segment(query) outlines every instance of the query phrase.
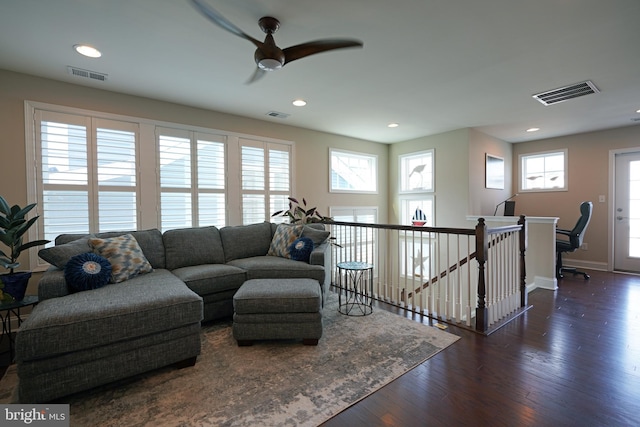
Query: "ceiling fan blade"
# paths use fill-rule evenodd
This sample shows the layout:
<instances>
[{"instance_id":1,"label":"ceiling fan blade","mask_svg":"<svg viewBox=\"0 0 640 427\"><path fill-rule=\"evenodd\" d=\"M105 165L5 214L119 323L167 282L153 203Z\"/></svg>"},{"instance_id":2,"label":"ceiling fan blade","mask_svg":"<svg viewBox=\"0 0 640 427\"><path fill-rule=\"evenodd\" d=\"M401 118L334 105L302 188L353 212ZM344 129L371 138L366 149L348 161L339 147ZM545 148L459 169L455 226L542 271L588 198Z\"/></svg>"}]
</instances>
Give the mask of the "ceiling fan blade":
<instances>
[{"instance_id":1,"label":"ceiling fan blade","mask_svg":"<svg viewBox=\"0 0 640 427\"><path fill-rule=\"evenodd\" d=\"M244 83L248 85L255 82L262 78L262 77L268 72L258 67L257 66L254 72L250 78Z\"/></svg>"},{"instance_id":2,"label":"ceiling fan blade","mask_svg":"<svg viewBox=\"0 0 640 427\"><path fill-rule=\"evenodd\" d=\"M258 48L263 48L263 43L245 33L239 28L228 20L209 5L200 0L191 0L192 4L204 15L217 25L233 34L234 34L251 42Z\"/></svg>"},{"instance_id":3,"label":"ceiling fan blade","mask_svg":"<svg viewBox=\"0 0 640 427\"><path fill-rule=\"evenodd\" d=\"M363 43L359 40L351 39L325 39L308 42L283 49L285 56L285 64L304 57L331 50L354 47L362 47Z\"/></svg>"}]
</instances>

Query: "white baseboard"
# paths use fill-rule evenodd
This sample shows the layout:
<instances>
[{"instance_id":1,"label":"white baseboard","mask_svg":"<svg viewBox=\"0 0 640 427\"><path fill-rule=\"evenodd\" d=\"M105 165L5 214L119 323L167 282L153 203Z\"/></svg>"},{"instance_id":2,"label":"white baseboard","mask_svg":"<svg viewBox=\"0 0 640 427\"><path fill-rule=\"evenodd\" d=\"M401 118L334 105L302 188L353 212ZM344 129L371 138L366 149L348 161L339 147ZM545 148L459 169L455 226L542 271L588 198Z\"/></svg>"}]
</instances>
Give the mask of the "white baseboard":
<instances>
[{"instance_id":1,"label":"white baseboard","mask_svg":"<svg viewBox=\"0 0 640 427\"><path fill-rule=\"evenodd\" d=\"M547 277L535 276L533 282L527 285L527 291L528 293L538 288L550 290L554 290L554 291L558 289L557 279L555 277L551 278Z\"/></svg>"},{"instance_id":2,"label":"white baseboard","mask_svg":"<svg viewBox=\"0 0 640 427\"><path fill-rule=\"evenodd\" d=\"M607 263L603 262L588 261L571 259L570 258L564 259L563 257L563 267L571 267L581 269L588 269L602 271L608 271L608 267Z\"/></svg>"}]
</instances>

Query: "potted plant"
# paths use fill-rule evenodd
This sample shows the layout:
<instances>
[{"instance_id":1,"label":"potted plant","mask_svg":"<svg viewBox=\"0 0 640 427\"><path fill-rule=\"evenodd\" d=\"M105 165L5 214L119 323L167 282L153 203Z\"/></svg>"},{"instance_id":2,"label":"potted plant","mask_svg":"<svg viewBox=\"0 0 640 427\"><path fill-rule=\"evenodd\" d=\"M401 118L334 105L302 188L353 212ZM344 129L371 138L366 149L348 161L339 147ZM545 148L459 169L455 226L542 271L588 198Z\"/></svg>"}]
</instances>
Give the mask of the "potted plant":
<instances>
[{"instance_id":1,"label":"potted plant","mask_svg":"<svg viewBox=\"0 0 640 427\"><path fill-rule=\"evenodd\" d=\"M302 201L302 205L296 198L288 197L289 201L289 209L279 211L273 214L272 217L281 216L288 217L291 224L300 224L319 223L330 224L334 218L321 215L318 211L316 207L311 208L307 208L307 202L303 197ZM343 247L336 242L336 237L329 237L328 239L331 245L341 248Z\"/></svg>"},{"instance_id":2,"label":"potted plant","mask_svg":"<svg viewBox=\"0 0 640 427\"><path fill-rule=\"evenodd\" d=\"M288 197L289 201L289 209L279 211L273 214L272 217L281 216L285 216L289 218L290 223L294 224L323 223L329 222L333 220L331 217L326 217L320 214L315 207L307 209L307 204L304 198L302 200L302 206L298 200L292 197Z\"/></svg>"},{"instance_id":3,"label":"potted plant","mask_svg":"<svg viewBox=\"0 0 640 427\"><path fill-rule=\"evenodd\" d=\"M49 242L48 240L41 240L25 243L23 237L30 227L35 223L39 216L33 217L27 220L25 217L37 204L30 204L22 208L17 205L9 206L4 197L0 196L0 240L8 249L6 252L0 249L0 265L9 271L9 273L1 274L0 279L2 286L3 300L6 300L7 293L14 301L21 301L24 297L26 289L31 273L30 271L16 272L15 270L21 264L17 261L22 251L26 250L32 247L43 245Z\"/></svg>"}]
</instances>

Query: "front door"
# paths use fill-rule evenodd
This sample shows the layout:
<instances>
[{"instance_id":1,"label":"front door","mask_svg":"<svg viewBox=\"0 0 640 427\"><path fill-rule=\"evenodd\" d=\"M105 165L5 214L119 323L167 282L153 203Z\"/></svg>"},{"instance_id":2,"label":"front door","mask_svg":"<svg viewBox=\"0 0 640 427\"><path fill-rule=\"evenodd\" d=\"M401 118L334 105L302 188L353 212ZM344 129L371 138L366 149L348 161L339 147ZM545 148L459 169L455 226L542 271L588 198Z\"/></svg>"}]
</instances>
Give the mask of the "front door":
<instances>
[{"instance_id":1,"label":"front door","mask_svg":"<svg viewBox=\"0 0 640 427\"><path fill-rule=\"evenodd\" d=\"M627 271L640 273L640 152L616 154L615 161L615 196L614 205L615 209L614 226L614 270Z\"/></svg>"}]
</instances>

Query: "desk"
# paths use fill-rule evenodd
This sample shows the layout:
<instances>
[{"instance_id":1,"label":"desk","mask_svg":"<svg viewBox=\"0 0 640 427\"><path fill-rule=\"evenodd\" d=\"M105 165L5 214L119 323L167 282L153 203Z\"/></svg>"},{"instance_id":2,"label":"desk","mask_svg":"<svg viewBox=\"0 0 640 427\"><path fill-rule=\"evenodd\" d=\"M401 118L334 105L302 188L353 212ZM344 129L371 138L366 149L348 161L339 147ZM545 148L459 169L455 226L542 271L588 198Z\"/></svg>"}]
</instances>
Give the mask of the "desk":
<instances>
[{"instance_id":1,"label":"desk","mask_svg":"<svg viewBox=\"0 0 640 427\"><path fill-rule=\"evenodd\" d=\"M343 262L337 264L339 284L339 304L338 311L342 314L353 316L364 316L372 313L373 307L373 265L362 262ZM343 292L344 294L344 303L343 300Z\"/></svg>"},{"instance_id":2,"label":"desk","mask_svg":"<svg viewBox=\"0 0 640 427\"><path fill-rule=\"evenodd\" d=\"M38 296L32 295L24 296L24 299L20 301L1 303L0 306L0 319L2 322L2 333L0 336L0 344L3 341L6 335L9 342L9 350L11 363L13 360L13 341L11 323L11 315L14 315L18 322L18 327L22 322L22 317L21 319L20 309L29 306L35 306L38 302Z\"/></svg>"}]
</instances>

